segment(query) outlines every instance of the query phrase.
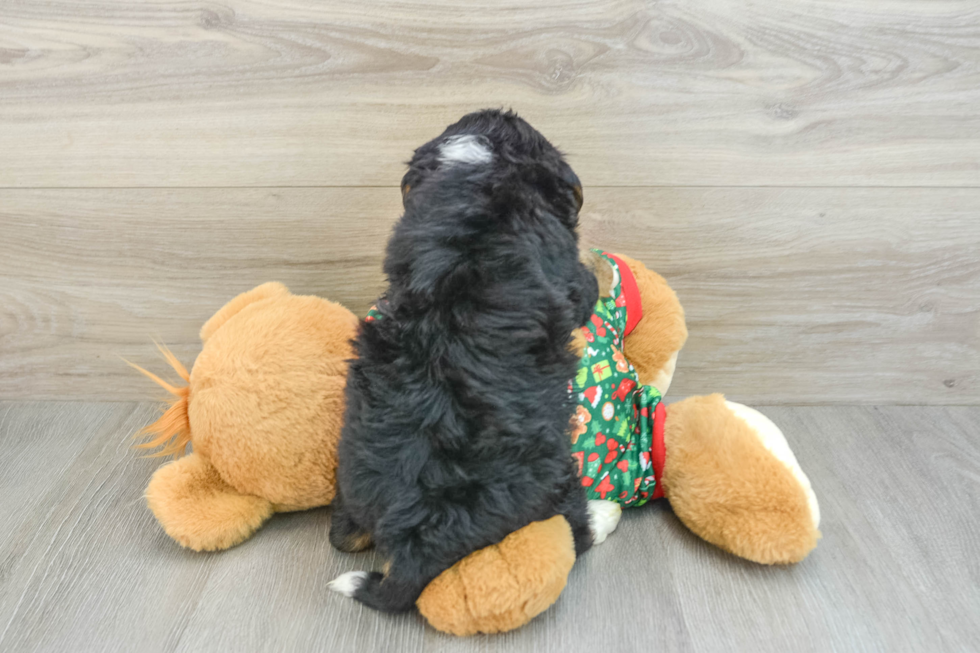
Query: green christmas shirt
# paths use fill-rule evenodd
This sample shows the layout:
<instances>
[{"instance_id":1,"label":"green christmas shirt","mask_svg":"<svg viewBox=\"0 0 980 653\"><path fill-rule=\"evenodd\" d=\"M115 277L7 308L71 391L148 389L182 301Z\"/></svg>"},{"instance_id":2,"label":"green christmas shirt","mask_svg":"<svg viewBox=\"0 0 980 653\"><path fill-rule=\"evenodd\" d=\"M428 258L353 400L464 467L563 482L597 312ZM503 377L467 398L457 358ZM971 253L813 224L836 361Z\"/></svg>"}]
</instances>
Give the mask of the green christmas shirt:
<instances>
[{"instance_id":1,"label":"green christmas shirt","mask_svg":"<svg viewBox=\"0 0 980 653\"><path fill-rule=\"evenodd\" d=\"M614 500L624 507L640 506L654 497L656 478L652 454L656 421L664 419L660 393L655 387L640 385L637 372L623 354L623 341L628 331L628 308L639 312L638 297L630 298L624 291L623 274L633 275L617 258L595 249L613 268L612 296L598 300L591 321L582 329L587 343L576 375L570 384L570 391L577 394L577 409L572 421L572 454L578 463L580 476L590 499Z\"/></svg>"}]
</instances>

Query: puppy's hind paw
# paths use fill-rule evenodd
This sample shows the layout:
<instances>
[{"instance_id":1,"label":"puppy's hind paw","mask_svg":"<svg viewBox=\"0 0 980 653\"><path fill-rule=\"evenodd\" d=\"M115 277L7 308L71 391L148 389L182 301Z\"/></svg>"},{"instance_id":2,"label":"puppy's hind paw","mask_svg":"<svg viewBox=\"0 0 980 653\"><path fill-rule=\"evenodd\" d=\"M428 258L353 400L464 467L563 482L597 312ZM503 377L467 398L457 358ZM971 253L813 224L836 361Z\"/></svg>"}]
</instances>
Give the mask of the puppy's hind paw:
<instances>
[{"instance_id":1,"label":"puppy's hind paw","mask_svg":"<svg viewBox=\"0 0 980 653\"><path fill-rule=\"evenodd\" d=\"M612 501L600 500L589 500L588 505L590 528L593 535L593 544L601 544L606 538L610 534L615 530L621 517L622 509L618 503Z\"/></svg>"},{"instance_id":2,"label":"puppy's hind paw","mask_svg":"<svg viewBox=\"0 0 980 653\"><path fill-rule=\"evenodd\" d=\"M361 571L351 571L342 574L328 583L328 588L347 597L351 597L364 584L369 572Z\"/></svg>"}]
</instances>

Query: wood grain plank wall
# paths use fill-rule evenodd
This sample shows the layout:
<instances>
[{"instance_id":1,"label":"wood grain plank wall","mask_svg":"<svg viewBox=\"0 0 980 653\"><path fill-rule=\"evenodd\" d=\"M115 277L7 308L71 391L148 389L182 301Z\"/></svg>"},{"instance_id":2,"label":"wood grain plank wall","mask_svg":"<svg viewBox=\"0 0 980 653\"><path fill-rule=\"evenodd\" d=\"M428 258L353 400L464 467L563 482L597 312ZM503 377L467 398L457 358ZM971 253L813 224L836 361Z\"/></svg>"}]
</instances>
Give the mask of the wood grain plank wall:
<instances>
[{"instance_id":1,"label":"wood grain plank wall","mask_svg":"<svg viewBox=\"0 0 980 653\"><path fill-rule=\"evenodd\" d=\"M582 229L584 242L639 257L670 280L686 307L691 335L681 358L672 395L720 391L750 403L978 403L980 378L980 189L853 189L843 197L837 189L679 188L598 189L588 191ZM198 352L197 329L225 300L266 280L282 280L297 293L315 293L340 301L362 314L383 285L380 268L386 238L400 207L398 189L330 188L318 189L0 190L0 224L4 254L0 261L0 398L138 399L158 395L119 360L118 355L161 369L150 338L162 339L189 363Z\"/></svg>"},{"instance_id":2,"label":"wood grain plank wall","mask_svg":"<svg viewBox=\"0 0 980 653\"><path fill-rule=\"evenodd\" d=\"M843 0L728 1L546 0L539 2L236 0L134 2L130 0L6 0L0 11L0 398L139 399L153 393L120 364L119 355L153 365L151 336L169 343L188 362L197 353L196 330L228 297L262 282L279 278L299 292L322 293L363 312L381 287L380 260L389 228L399 213L397 184L410 151L466 111L487 106L514 106L566 151L587 189L582 233L589 242L638 256L669 278L687 307L692 334L676 379L676 395L718 390L752 403L980 403L980 111L980 4L963 0L847 2Z\"/></svg>"},{"instance_id":3,"label":"wood grain plank wall","mask_svg":"<svg viewBox=\"0 0 980 653\"><path fill-rule=\"evenodd\" d=\"M0 13L0 187L395 185L407 154L466 111L489 105L513 105L568 151L585 185L902 185L977 186L980 177L980 4L963 0L852 2L845 0L726 0L645 2L640 0L460 2L248 0L133 2L129 0L5 0Z\"/></svg>"}]
</instances>

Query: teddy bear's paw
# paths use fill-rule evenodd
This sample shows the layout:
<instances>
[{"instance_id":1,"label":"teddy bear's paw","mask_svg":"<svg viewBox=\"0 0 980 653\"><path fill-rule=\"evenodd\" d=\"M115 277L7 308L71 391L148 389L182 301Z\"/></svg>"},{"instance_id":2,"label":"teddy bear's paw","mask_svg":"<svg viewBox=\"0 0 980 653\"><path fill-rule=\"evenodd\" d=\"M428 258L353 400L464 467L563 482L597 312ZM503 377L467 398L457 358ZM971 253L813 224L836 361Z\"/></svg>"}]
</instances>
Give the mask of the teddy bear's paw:
<instances>
[{"instance_id":1,"label":"teddy bear's paw","mask_svg":"<svg viewBox=\"0 0 980 653\"><path fill-rule=\"evenodd\" d=\"M604 542L608 535L612 533L618 525L622 511L621 507L617 502L602 500L589 500L588 507L590 522L590 526L593 536L593 544L599 544Z\"/></svg>"}]
</instances>

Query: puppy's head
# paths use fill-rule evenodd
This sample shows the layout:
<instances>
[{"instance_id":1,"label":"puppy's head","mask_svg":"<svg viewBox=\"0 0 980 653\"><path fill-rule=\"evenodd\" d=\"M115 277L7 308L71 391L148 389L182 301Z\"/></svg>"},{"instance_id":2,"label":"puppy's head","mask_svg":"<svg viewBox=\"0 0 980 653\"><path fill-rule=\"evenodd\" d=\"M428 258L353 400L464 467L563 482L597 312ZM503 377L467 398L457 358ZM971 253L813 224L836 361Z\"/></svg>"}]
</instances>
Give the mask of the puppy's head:
<instances>
[{"instance_id":1,"label":"puppy's head","mask_svg":"<svg viewBox=\"0 0 980 653\"><path fill-rule=\"evenodd\" d=\"M583 198L581 183L560 152L541 134L512 111L484 110L468 114L445 130L441 135L416 150L401 184L404 204L420 208L440 200L440 189L451 187L455 193L466 189L515 208L520 204L532 204L555 215L569 228L576 227Z\"/></svg>"},{"instance_id":2,"label":"puppy's head","mask_svg":"<svg viewBox=\"0 0 980 653\"><path fill-rule=\"evenodd\" d=\"M390 242L384 270L393 286L408 287L414 301L464 295L464 289L480 288L489 279L511 278L515 284L533 285L535 277L565 301L560 302L568 319L556 320L556 328L563 329L568 321L582 325L591 314L597 295L595 278L578 260L577 228L582 199L581 183L559 151L529 124L512 112L485 110L466 115L439 136L416 150L401 185L405 212ZM495 276L493 266L503 269Z\"/></svg>"}]
</instances>

